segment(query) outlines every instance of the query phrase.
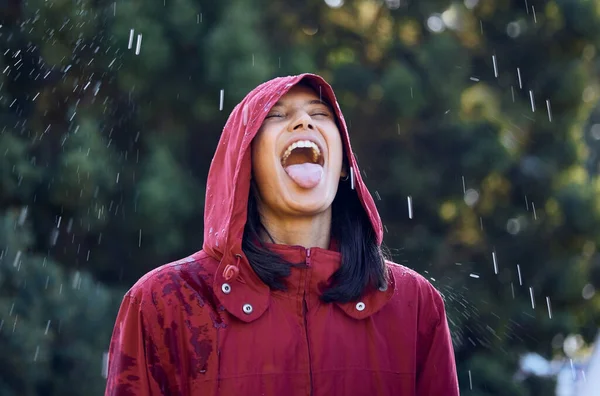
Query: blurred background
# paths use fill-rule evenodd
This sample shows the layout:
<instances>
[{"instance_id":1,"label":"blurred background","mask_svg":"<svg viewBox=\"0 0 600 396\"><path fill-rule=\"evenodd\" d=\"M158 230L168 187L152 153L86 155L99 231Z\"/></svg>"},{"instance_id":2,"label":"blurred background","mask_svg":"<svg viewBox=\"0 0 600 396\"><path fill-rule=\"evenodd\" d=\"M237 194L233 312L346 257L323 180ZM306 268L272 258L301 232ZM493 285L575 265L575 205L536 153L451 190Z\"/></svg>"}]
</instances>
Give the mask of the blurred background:
<instances>
[{"instance_id":1,"label":"blurred background","mask_svg":"<svg viewBox=\"0 0 600 396\"><path fill-rule=\"evenodd\" d=\"M215 147L229 112L256 85L275 76L311 72L321 74L333 85L349 125L354 148L385 224L385 241L397 262L418 270L444 294L455 348L462 395L593 395L590 384L600 377L600 357L594 358L594 341L600 326L600 151L600 0L116 0L1 0L0 9L0 395L103 395L106 353L118 307L126 290L146 271L202 249L204 184Z\"/></svg>"}]
</instances>

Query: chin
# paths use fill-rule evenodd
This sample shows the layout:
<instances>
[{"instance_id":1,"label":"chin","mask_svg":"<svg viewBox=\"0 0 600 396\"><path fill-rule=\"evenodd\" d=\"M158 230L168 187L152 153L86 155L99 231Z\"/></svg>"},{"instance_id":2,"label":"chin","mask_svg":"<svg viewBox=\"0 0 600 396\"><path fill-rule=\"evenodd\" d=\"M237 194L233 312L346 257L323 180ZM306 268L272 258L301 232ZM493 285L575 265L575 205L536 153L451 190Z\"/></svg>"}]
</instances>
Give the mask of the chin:
<instances>
[{"instance_id":1,"label":"chin","mask_svg":"<svg viewBox=\"0 0 600 396\"><path fill-rule=\"evenodd\" d=\"M328 209L331 205L335 197L337 190L337 185L333 186L327 185L327 177L319 185L311 189L303 189L297 186L290 180L286 180L281 196L286 204L292 211L305 214L315 214L320 213Z\"/></svg>"}]
</instances>

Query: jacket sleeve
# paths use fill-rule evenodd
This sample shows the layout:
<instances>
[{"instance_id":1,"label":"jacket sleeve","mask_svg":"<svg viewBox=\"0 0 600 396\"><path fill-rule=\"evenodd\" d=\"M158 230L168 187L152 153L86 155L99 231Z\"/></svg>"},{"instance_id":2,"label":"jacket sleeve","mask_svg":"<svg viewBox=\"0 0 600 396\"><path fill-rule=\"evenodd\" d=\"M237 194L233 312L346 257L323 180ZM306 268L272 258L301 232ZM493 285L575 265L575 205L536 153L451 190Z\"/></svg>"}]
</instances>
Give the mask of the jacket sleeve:
<instances>
[{"instance_id":1,"label":"jacket sleeve","mask_svg":"<svg viewBox=\"0 0 600 396\"><path fill-rule=\"evenodd\" d=\"M110 344L108 359L108 372L105 396L158 395L168 394L168 386L169 380L161 363L165 363L165 359L159 353L162 348L154 344L153 340L160 339L153 335L148 323L151 319L152 315L142 309L142 304L130 295L126 295L120 307Z\"/></svg>"},{"instance_id":2,"label":"jacket sleeve","mask_svg":"<svg viewBox=\"0 0 600 396\"><path fill-rule=\"evenodd\" d=\"M444 303L440 294L429 284L428 296L426 306L423 310L428 312L423 315L427 319L423 319L424 330L419 329L418 354L419 359L417 375L417 396L434 396L438 395L451 396L459 396L459 390L457 374L452 342L446 316Z\"/></svg>"}]
</instances>

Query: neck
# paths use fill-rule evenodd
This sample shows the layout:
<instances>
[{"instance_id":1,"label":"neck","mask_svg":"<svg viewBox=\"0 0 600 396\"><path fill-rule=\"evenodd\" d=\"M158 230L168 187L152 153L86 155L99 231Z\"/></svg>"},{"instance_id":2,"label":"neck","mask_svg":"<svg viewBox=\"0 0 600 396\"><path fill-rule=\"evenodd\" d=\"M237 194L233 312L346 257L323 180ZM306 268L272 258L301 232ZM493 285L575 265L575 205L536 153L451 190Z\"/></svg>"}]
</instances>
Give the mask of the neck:
<instances>
[{"instance_id":1,"label":"neck","mask_svg":"<svg viewBox=\"0 0 600 396\"><path fill-rule=\"evenodd\" d=\"M260 237L263 242L289 245L292 246L302 246L306 248L317 247L325 249L329 248L331 228L331 207L328 210L315 216L303 217L284 218L278 217L271 213L265 212L261 212L261 221L266 231L262 230Z\"/></svg>"}]
</instances>

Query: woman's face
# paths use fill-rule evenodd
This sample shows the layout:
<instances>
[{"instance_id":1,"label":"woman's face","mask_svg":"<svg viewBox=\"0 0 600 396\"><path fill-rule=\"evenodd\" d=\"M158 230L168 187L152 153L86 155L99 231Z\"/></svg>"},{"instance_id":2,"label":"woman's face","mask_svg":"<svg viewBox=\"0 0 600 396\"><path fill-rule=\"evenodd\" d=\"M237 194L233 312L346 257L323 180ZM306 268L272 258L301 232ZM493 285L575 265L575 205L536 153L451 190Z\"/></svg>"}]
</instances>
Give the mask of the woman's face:
<instances>
[{"instance_id":1,"label":"woman's face","mask_svg":"<svg viewBox=\"0 0 600 396\"><path fill-rule=\"evenodd\" d=\"M252 156L253 178L258 188L262 209L267 210L276 216L313 216L329 209L337 192L343 158L343 146L334 113L327 104L321 101L316 92L305 86L295 86L272 107L252 143Z\"/></svg>"}]
</instances>

